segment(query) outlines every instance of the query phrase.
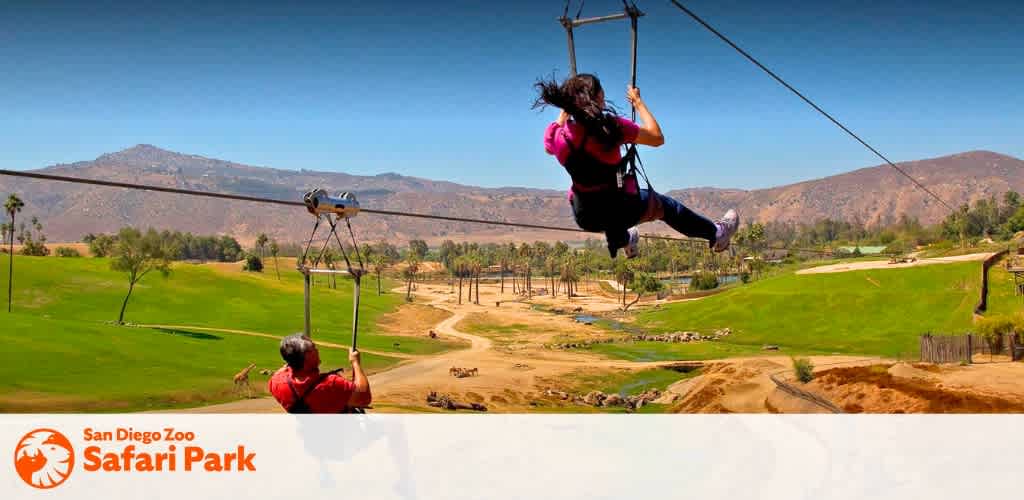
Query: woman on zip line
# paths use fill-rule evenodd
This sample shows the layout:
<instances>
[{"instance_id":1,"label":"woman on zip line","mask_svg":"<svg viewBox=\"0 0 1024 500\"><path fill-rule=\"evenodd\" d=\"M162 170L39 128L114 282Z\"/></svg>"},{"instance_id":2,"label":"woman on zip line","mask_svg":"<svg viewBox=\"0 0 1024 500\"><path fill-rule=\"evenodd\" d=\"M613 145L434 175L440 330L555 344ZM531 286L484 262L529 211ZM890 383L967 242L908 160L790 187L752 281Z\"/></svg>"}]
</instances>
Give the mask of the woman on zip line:
<instances>
[{"instance_id":1,"label":"woman on zip line","mask_svg":"<svg viewBox=\"0 0 1024 500\"><path fill-rule=\"evenodd\" d=\"M618 116L606 103L604 92L598 78L590 74L579 74L559 83L553 80L543 80L535 84L540 94L533 107L555 106L561 110L558 119L547 127L544 136L545 152L554 156L569 173L573 183L568 195L576 222L584 231L605 233L610 254L614 258L621 247L629 259L638 257L639 223L654 220L661 220L683 235L707 240L715 252L726 251L740 223L736 211L730 209L719 221L714 222L692 211L678 201L649 189L640 189L636 181L622 183L622 174L625 160L620 151L620 146L633 143L655 147L664 145L664 137L658 124L635 87L628 87L625 98L634 106L640 119L640 124Z\"/></svg>"}]
</instances>

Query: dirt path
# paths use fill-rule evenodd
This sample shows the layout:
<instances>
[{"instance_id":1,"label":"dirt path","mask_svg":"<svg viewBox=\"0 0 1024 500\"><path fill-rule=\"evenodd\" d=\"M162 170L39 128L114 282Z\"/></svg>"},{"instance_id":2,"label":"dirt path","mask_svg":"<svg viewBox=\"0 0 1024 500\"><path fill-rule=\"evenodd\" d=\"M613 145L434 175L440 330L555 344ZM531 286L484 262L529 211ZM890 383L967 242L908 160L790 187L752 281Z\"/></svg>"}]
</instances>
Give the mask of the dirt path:
<instances>
[{"instance_id":1,"label":"dirt path","mask_svg":"<svg viewBox=\"0 0 1024 500\"><path fill-rule=\"evenodd\" d=\"M432 327L438 334L469 341L469 348L432 355L411 356L402 355L406 360L392 368L369 376L376 404L384 408L423 407L426 394L432 391L454 394L461 398L483 402L498 410L521 411L529 408L528 401L551 382L581 370L640 370L673 364L673 361L653 362L636 362L606 359L586 352L545 350L533 328L573 331L591 327L576 324L570 317L553 315L532 309L532 304L520 302L510 293L500 294L496 286L481 286L481 304L503 303L499 308L465 302L461 305L444 285L420 285L415 294L418 301L453 314ZM472 314L493 315L497 321L518 325L533 343L527 348L519 351L497 349L491 338L462 331L456 326ZM196 413L240 413L281 411L271 398L259 398L184 410ZM598 297L576 297L570 302L567 298L546 296L537 302L560 307L584 307L587 313L616 307L614 301ZM260 332L179 325L143 325L150 327L193 329L272 338L280 337ZM449 372L451 367L478 368L479 376L455 379ZM345 345L317 342L323 346L348 349ZM381 355L395 356L394 352L380 352Z\"/></svg>"},{"instance_id":2,"label":"dirt path","mask_svg":"<svg viewBox=\"0 0 1024 500\"><path fill-rule=\"evenodd\" d=\"M928 265L945 264L974 261L982 261L993 255L993 253L977 253L971 254L949 257L929 258L919 259L914 262L891 264L886 260L854 262L826 265L799 270L796 274L813 274L846 272L863 270L882 269L898 269Z\"/></svg>"}]
</instances>

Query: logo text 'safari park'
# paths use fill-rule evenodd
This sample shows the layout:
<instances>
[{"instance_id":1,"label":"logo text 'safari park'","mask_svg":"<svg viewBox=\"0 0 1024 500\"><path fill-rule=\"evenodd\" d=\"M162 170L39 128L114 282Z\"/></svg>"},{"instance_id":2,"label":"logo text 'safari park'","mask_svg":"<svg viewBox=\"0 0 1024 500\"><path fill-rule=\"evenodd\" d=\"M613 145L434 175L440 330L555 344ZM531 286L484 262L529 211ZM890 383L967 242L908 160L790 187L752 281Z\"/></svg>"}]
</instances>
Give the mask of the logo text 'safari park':
<instances>
[{"instance_id":1,"label":"logo text 'safari park'","mask_svg":"<svg viewBox=\"0 0 1024 500\"><path fill-rule=\"evenodd\" d=\"M74 454L72 446L68 439L62 434L51 429L37 429L26 434L19 442L15 449L14 458L16 471L23 481L33 487L41 489L49 489L61 485L70 475L74 467Z\"/></svg>"}]
</instances>

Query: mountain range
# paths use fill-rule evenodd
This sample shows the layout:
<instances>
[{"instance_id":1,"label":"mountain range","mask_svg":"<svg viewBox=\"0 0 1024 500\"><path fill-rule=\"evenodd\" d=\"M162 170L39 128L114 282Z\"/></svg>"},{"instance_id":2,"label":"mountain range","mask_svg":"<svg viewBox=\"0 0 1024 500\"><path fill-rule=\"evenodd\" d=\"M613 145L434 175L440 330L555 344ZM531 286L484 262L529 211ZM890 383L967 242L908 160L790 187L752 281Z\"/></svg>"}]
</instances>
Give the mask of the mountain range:
<instances>
[{"instance_id":1,"label":"mountain range","mask_svg":"<svg viewBox=\"0 0 1024 500\"><path fill-rule=\"evenodd\" d=\"M88 161L54 165L35 171L60 175L295 200L311 188L354 192L364 208L575 227L564 191L526 188L485 188L387 173L373 176L306 170L286 170L248 165L168 151L149 145L139 145ZM126 225L188 231L198 234L229 234L246 243L262 232L281 241L297 242L309 237L313 218L302 209L105 187L42 181L0 176L0 194L16 192L26 203L22 216L39 218L50 241L76 241L87 233L114 232ZM773 188L749 190L709 188L688 188L666 192L696 211L716 216L731 207L738 208L744 220L810 221L826 217L873 224L890 222L905 213L932 224L942 219L949 211L888 165L864 168L838 175ZM954 206L1013 190L1024 193L1024 160L988 151L972 151L959 154L898 164L904 171ZM388 239L399 244L418 237L434 244L444 239L483 241L581 240L585 235L369 214L363 214L352 221L361 240ZM671 234L671 229L659 222L644 228L649 232Z\"/></svg>"}]
</instances>

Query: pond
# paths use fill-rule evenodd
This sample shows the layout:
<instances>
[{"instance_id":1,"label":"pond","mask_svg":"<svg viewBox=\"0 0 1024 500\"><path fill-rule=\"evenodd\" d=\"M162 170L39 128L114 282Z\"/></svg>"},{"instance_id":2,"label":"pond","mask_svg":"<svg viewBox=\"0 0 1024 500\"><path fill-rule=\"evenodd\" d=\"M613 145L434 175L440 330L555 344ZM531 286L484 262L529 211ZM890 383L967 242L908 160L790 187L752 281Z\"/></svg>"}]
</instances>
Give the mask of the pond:
<instances>
[{"instance_id":1,"label":"pond","mask_svg":"<svg viewBox=\"0 0 1024 500\"><path fill-rule=\"evenodd\" d=\"M665 279L659 280L665 284L680 284L689 285L692 280L688 275L683 277ZM735 274L719 275L719 284L730 284L739 281L739 276Z\"/></svg>"}]
</instances>

